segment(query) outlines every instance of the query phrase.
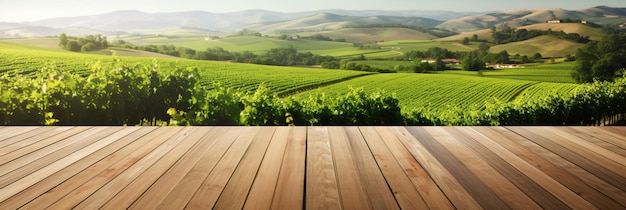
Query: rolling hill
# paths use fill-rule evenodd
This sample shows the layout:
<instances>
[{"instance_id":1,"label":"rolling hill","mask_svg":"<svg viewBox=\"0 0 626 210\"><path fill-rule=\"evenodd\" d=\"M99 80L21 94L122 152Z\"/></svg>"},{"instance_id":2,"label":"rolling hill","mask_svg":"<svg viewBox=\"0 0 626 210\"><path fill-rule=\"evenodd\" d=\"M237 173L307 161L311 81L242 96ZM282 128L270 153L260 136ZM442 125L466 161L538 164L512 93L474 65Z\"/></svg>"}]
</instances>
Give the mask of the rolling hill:
<instances>
[{"instance_id":1,"label":"rolling hill","mask_svg":"<svg viewBox=\"0 0 626 210\"><path fill-rule=\"evenodd\" d=\"M523 10L485 14L471 15L449 20L437 26L439 28L460 32L466 32L475 31L505 24L512 27L516 27L541 23L545 23L549 20L555 19L560 20L568 19L575 20L587 20L596 24L605 25L615 24L626 21L626 8L596 7L578 11L573 11L561 9L549 9Z\"/></svg>"},{"instance_id":2,"label":"rolling hill","mask_svg":"<svg viewBox=\"0 0 626 210\"><path fill-rule=\"evenodd\" d=\"M541 24L536 24L520 27L517 29L538 30L543 30L543 31L551 29L553 31L562 31L566 33L576 33L582 36L587 36L591 38L589 39L595 40L600 39L603 35L602 29L596 28L591 27L587 25L578 23L563 23L557 24L543 23L539 23Z\"/></svg>"},{"instance_id":3,"label":"rolling hill","mask_svg":"<svg viewBox=\"0 0 626 210\"><path fill-rule=\"evenodd\" d=\"M576 48L583 46L583 44L577 43L571 41L560 39L555 37L549 36L544 35L520 42L516 42L493 46L489 49L492 53L496 53L505 50L511 55L517 54L531 56L538 52L545 57L558 57L568 55L576 55Z\"/></svg>"},{"instance_id":4,"label":"rolling hill","mask_svg":"<svg viewBox=\"0 0 626 210\"><path fill-rule=\"evenodd\" d=\"M543 23L536 24L518 27L515 29L537 30L548 31L546 30L558 31L562 31L566 33L577 33L583 36L589 36L591 40L596 40L602 38L603 34L602 30L598 28L594 28L584 24L578 23L561 23L559 24ZM479 39L488 40L492 39L492 33L491 29L481 29L481 30L465 32L460 34L439 39L437 40L446 41L456 41L461 40L466 37L471 38L475 33Z\"/></svg>"},{"instance_id":5,"label":"rolling hill","mask_svg":"<svg viewBox=\"0 0 626 210\"><path fill-rule=\"evenodd\" d=\"M10 23L0 22L0 37L46 36L60 34L59 30L67 33L69 28L82 28L108 35L131 33L144 33L149 34L155 31L163 31L168 29L193 28L218 33L227 34L235 32L245 26L254 24L265 25L306 18L321 14L330 13L355 19L379 16L387 21L392 21L393 18L383 18L391 16L410 17L423 17L436 22L426 24L435 26L445 20L471 14L483 14L479 12L463 12L441 11L411 10L396 11L374 10L327 10L287 13L262 10L249 10L236 12L216 13L201 11L191 11L150 13L134 10L123 10L103 14L69 17L61 17L29 22ZM73 31L69 35L85 35L89 32ZM405 18L399 18L394 21L405 21ZM45 27L45 30L31 27ZM21 30L21 33L16 30Z\"/></svg>"},{"instance_id":6,"label":"rolling hill","mask_svg":"<svg viewBox=\"0 0 626 210\"><path fill-rule=\"evenodd\" d=\"M345 16L329 13L320 13L311 16L282 22L270 23L260 23L243 26L241 29L247 29L260 32L264 34L283 34L309 32L314 32L334 30L340 29L350 25L386 24L396 24L400 23L409 26L433 27L441 23L441 21L426 18L414 17L381 16L358 17L356 16Z\"/></svg>"},{"instance_id":7,"label":"rolling hill","mask_svg":"<svg viewBox=\"0 0 626 210\"><path fill-rule=\"evenodd\" d=\"M266 34L273 34L277 31L298 32L337 29L349 24L401 24L410 26L433 27L459 32L466 32L489 28L493 26L505 24L515 27L540 23L544 23L548 20L557 19L588 20L595 24L616 26L626 21L626 8L614 8L601 6L578 11L554 9L523 10L506 12L464 12L442 11L408 10L393 11L373 10L360 11L356 10L328 10L297 12L291 13L260 10L249 10L237 12L215 13L204 11L191 11L150 13L134 10L115 11L109 13L85 16L71 17L61 17L29 22L9 23L0 22L0 37L23 37L55 35L64 32L73 35L84 35L96 33L107 35L133 34L176 33L167 31L193 28L211 34L230 34L244 28L260 31Z\"/></svg>"},{"instance_id":8,"label":"rolling hill","mask_svg":"<svg viewBox=\"0 0 626 210\"><path fill-rule=\"evenodd\" d=\"M305 35L321 34L330 38L335 39L344 38L347 42L358 43L368 43L380 41L405 40L429 40L437 38L429 34L414 30L403 28L344 28L341 29L329 31L306 33L301 33L301 35Z\"/></svg>"}]
</instances>

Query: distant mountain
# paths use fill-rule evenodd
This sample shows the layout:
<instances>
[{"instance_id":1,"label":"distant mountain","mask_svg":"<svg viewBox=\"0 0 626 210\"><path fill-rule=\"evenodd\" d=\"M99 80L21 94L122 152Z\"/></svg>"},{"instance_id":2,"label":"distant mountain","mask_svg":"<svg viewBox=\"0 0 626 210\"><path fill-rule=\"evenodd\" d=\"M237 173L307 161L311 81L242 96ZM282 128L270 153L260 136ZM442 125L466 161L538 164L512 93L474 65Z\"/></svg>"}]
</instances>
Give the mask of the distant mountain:
<instances>
[{"instance_id":1,"label":"distant mountain","mask_svg":"<svg viewBox=\"0 0 626 210\"><path fill-rule=\"evenodd\" d=\"M443 22L441 21L426 18L416 17L381 16L358 17L356 16L346 16L329 13L321 13L302 18L286 21L271 23L260 23L248 25L240 27L256 31L266 34L285 33L293 33L310 32L334 30L340 29L350 25L392 24L401 24L409 26L434 27Z\"/></svg>"},{"instance_id":2,"label":"distant mountain","mask_svg":"<svg viewBox=\"0 0 626 210\"><path fill-rule=\"evenodd\" d=\"M59 32L71 31L73 35L84 35L92 31L96 31L106 34L133 33L145 33L170 29L193 28L216 33L232 33L248 26L257 26L289 21L297 21L302 18L310 18L315 15L334 14L341 16L349 22L372 23L397 23L396 21L425 21L424 25L435 26L436 20L444 20L470 14L476 14L476 12L459 12L414 10L394 11L372 10L361 11L349 10L327 10L289 13L260 10L249 10L237 12L221 13L214 13L203 11L194 11L163 13L149 13L133 10L124 10L109 13L87 16L65 17L54 18L38 21L19 23L0 23L0 37L23 36L44 36L55 35ZM377 17L382 20L374 21L365 21L363 17ZM337 25L336 20L328 25ZM389 16L400 16L394 20ZM75 30L80 28L88 30ZM403 17L414 17L409 19Z\"/></svg>"},{"instance_id":3,"label":"distant mountain","mask_svg":"<svg viewBox=\"0 0 626 210\"><path fill-rule=\"evenodd\" d=\"M601 6L578 11L574 11L559 9L517 10L519 11L502 12L467 16L451 19L437 26L437 28L445 29L458 32L467 32L490 28L494 26L507 25L512 27L516 27L541 23L545 23L549 20L563 20L567 19L574 20L586 20L599 25L613 25L626 22L626 8L614 8Z\"/></svg>"},{"instance_id":4,"label":"distant mountain","mask_svg":"<svg viewBox=\"0 0 626 210\"><path fill-rule=\"evenodd\" d=\"M518 26L542 23L550 19L585 19L597 24L612 25L616 26L626 22L626 8L595 7L578 11L571 11L560 9L522 10L522 11L482 13L468 12L411 10L392 11L376 10L357 11L353 10L327 10L289 13L260 10L248 10L239 12L221 13L214 13L203 11L171 12L165 13L149 13L133 10L117 11L98 15L71 17L62 17L30 22L16 23L0 23L0 37L37 36L43 36L56 35L63 32L73 35L84 35L92 33L101 33L107 35L112 35L128 33L152 33L174 31L191 32L201 34L230 34L244 28L270 33L282 30L305 31L325 30L336 29L351 24L400 24L427 27L435 27L460 32L472 31L489 28L496 25L507 24L511 26Z\"/></svg>"},{"instance_id":5,"label":"distant mountain","mask_svg":"<svg viewBox=\"0 0 626 210\"><path fill-rule=\"evenodd\" d=\"M342 10L336 9L334 10L326 10L316 11L315 14L320 13L330 13L339 15L350 16L362 17L375 16L389 16L412 17L419 17L437 20L444 21L468 15L485 14L494 12L495 11L479 12L459 12L453 11L431 10L396 10L392 11L380 10Z\"/></svg>"}]
</instances>

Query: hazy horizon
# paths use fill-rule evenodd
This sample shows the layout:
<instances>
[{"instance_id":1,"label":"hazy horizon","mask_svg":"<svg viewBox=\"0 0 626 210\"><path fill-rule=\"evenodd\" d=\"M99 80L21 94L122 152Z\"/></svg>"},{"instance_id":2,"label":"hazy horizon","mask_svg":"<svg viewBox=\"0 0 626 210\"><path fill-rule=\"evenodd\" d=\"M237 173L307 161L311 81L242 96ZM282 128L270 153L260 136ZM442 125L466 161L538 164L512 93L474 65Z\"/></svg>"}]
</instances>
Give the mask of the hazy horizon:
<instances>
[{"instance_id":1,"label":"hazy horizon","mask_svg":"<svg viewBox=\"0 0 626 210\"><path fill-rule=\"evenodd\" d=\"M171 1L159 0L150 1L146 0L131 1L113 0L94 3L76 0L62 0L58 1L36 0L10 1L0 0L0 22L20 22L33 21L57 17L65 17L100 14L122 10L137 10L147 12L169 12L192 11L204 11L218 13L235 12L256 9L280 12L296 12L334 9L357 10L434 10L468 12L501 11L506 11L526 9L557 8L572 10L577 10L600 6L625 7L623 0L578 1L574 2L562 0L550 1L531 0L519 1L478 2L469 2L460 0L434 1L423 3L407 0L393 0L373 2L360 2L356 0L337 1L327 0L319 0L312 4L282 0L263 1L245 0L233 0L225 2L213 3L218 1L201 2L194 0L179 0L173 5Z\"/></svg>"}]
</instances>

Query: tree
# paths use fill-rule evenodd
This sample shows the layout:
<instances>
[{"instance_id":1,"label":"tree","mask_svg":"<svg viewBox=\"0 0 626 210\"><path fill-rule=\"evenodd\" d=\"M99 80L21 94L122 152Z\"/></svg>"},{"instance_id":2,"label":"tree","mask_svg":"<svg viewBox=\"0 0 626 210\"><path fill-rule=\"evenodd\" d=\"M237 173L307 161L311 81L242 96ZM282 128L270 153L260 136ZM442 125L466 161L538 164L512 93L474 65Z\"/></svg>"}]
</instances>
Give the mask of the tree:
<instances>
[{"instance_id":1,"label":"tree","mask_svg":"<svg viewBox=\"0 0 626 210\"><path fill-rule=\"evenodd\" d=\"M505 64L510 62L509 57L509 55L507 51L505 50L503 51L502 51L495 56L495 63L498 63Z\"/></svg>"},{"instance_id":2,"label":"tree","mask_svg":"<svg viewBox=\"0 0 626 210\"><path fill-rule=\"evenodd\" d=\"M78 42L74 40L71 40L67 42L65 46L65 49L71 51L77 52L81 50L81 47Z\"/></svg>"},{"instance_id":3,"label":"tree","mask_svg":"<svg viewBox=\"0 0 626 210\"><path fill-rule=\"evenodd\" d=\"M541 59L544 57L538 52L534 54L531 58L535 60L537 59Z\"/></svg>"},{"instance_id":4,"label":"tree","mask_svg":"<svg viewBox=\"0 0 626 210\"><path fill-rule=\"evenodd\" d=\"M463 45L468 45L470 41L471 40L467 37L465 37L462 42Z\"/></svg>"},{"instance_id":5,"label":"tree","mask_svg":"<svg viewBox=\"0 0 626 210\"><path fill-rule=\"evenodd\" d=\"M490 46L484 43L482 43L477 47L479 48L478 51L479 51L481 55L484 55L488 54L490 47Z\"/></svg>"},{"instance_id":6,"label":"tree","mask_svg":"<svg viewBox=\"0 0 626 210\"><path fill-rule=\"evenodd\" d=\"M432 69L435 71L441 71L446 69L445 63L443 63L441 58L437 57L435 61L436 62L431 65L433 65Z\"/></svg>"},{"instance_id":7,"label":"tree","mask_svg":"<svg viewBox=\"0 0 626 210\"><path fill-rule=\"evenodd\" d=\"M473 34L472 36L472 40L470 41L477 42L479 41L478 36L477 34Z\"/></svg>"},{"instance_id":8,"label":"tree","mask_svg":"<svg viewBox=\"0 0 626 210\"><path fill-rule=\"evenodd\" d=\"M80 50L80 51L85 52L92 51L97 47L92 43L88 43L84 45L83 45Z\"/></svg>"},{"instance_id":9,"label":"tree","mask_svg":"<svg viewBox=\"0 0 626 210\"><path fill-rule=\"evenodd\" d=\"M64 47L67 45L68 39L67 35L65 33L61 33L63 34L60 34L60 39L59 46Z\"/></svg>"},{"instance_id":10,"label":"tree","mask_svg":"<svg viewBox=\"0 0 626 210\"><path fill-rule=\"evenodd\" d=\"M480 59L479 53L481 53L478 51L474 51L466 54L466 56L462 59L461 64L461 66L463 70L474 71L485 69L485 65L484 61Z\"/></svg>"},{"instance_id":11,"label":"tree","mask_svg":"<svg viewBox=\"0 0 626 210\"><path fill-rule=\"evenodd\" d=\"M520 57L521 64L522 63L529 63L530 62L530 58L529 60L528 56L524 55Z\"/></svg>"},{"instance_id":12,"label":"tree","mask_svg":"<svg viewBox=\"0 0 626 210\"><path fill-rule=\"evenodd\" d=\"M619 70L623 71L626 67L626 40L626 34L620 34L616 32L610 32L600 41L593 41L578 49L575 57L577 64L572 75L577 81L582 83L587 82L591 82L595 80L606 81L612 81Z\"/></svg>"}]
</instances>

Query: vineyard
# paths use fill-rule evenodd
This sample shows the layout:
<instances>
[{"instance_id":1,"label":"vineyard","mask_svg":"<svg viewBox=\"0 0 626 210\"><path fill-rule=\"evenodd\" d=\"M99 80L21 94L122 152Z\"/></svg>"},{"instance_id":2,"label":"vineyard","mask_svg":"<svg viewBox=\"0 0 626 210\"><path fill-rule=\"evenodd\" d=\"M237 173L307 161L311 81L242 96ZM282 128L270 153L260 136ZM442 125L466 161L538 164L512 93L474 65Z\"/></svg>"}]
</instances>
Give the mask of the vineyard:
<instances>
[{"instance_id":1,"label":"vineyard","mask_svg":"<svg viewBox=\"0 0 626 210\"><path fill-rule=\"evenodd\" d=\"M487 101L493 100L504 101L512 101L513 99L527 97L536 97L556 89L560 93L567 93L577 86L572 84L546 83L539 83L530 81L474 77L466 76L435 74L399 74L380 74L363 77L323 87L317 90L297 94L295 97L306 97L319 93L334 94L341 94L351 87L363 87L365 91L370 91L383 90L389 93L394 93L404 110L407 111L418 108L436 111L444 110L453 107L468 108L478 105L482 105Z\"/></svg>"},{"instance_id":2,"label":"vineyard","mask_svg":"<svg viewBox=\"0 0 626 210\"><path fill-rule=\"evenodd\" d=\"M380 74L352 71L268 66L220 62L89 55L51 50L44 50L0 43L0 125L30 125L47 124L70 125L158 125L172 124L185 125L383 125L407 124L412 125L596 125L607 119L626 114L626 79L586 85L481 77L472 75L430 74Z\"/></svg>"},{"instance_id":3,"label":"vineyard","mask_svg":"<svg viewBox=\"0 0 626 210\"><path fill-rule=\"evenodd\" d=\"M237 64L222 62L142 58L134 57L123 57L124 62L149 64L155 61L159 64L160 71L167 72L177 68L188 68L197 69L200 75L199 84L209 86L218 83L225 87L232 88L242 92L253 92L262 82L273 93L280 95L285 95L299 91L310 89L321 84L344 80L371 74L367 72L326 70L305 68L281 67L245 64ZM72 73L84 75L90 71L90 66L85 63L97 61L101 62L103 66L111 65L114 61L114 56L88 55L61 51L43 50L37 50L15 45L0 43L0 74L7 74L11 76L18 74L26 75L37 73L42 67L53 65L59 69L67 70Z\"/></svg>"}]
</instances>

